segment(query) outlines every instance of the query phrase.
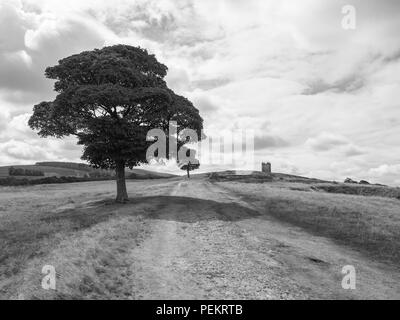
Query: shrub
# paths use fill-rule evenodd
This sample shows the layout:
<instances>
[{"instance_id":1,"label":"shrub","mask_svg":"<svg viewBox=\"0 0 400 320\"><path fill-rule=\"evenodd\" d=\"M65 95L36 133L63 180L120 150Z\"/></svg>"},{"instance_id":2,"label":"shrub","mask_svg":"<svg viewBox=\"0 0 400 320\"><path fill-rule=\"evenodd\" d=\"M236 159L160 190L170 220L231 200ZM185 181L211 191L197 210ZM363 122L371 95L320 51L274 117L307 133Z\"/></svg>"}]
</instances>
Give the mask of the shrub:
<instances>
[{"instance_id":1,"label":"shrub","mask_svg":"<svg viewBox=\"0 0 400 320\"><path fill-rule=\"evenodd\" d=\"M12 176L44 176L44 172L37 170L30 169L18 168L10 167L9 170L9 175Z\"/></svg>"},{"instance_id":2,"label":"shrub","mask_svg":"<svg viewBox=\"0 0 400 320\"><path fill-rule=\"evenodd\" d=\"M36 185L45 184L64 183L85 182L92 181L111 180L114 178L110 177L92 178L64 176L60 177L53 176L51 177L47 177L39 179L32 179L32 180L24 178L22 179L18 179L13 177L9 177L0 179L0 186L15 186Z\"/></svg>"}]
</instances>

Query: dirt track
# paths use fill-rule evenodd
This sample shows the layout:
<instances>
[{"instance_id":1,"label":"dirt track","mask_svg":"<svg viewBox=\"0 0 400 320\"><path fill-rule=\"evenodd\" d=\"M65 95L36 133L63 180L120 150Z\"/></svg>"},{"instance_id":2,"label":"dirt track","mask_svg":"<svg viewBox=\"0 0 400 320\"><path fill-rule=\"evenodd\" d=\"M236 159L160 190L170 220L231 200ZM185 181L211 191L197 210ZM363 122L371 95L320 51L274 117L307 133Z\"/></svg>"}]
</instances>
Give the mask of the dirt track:
<instances>
[{"instance_id":1,"label":"dirt track","mask_svg":"<svg viewBox=\"0 0 400 320\"><path fill-rule=\"evenodd\" d=\"M146 265L142 274L136 274L138 280L143 282L144 290L140 296L144 298L179 298L270 299L323 298L387 298L400 297L399 284L393 281L393 273L380 270L380 266L367 261L356 252L338 246L326 239L312 236L296 228L273 221L259 215L258 208L241 200L217 185L202 179L181 182L172 187L171 196L206 199L206 201L167 202L152 222L150 236L133 253L139 264ZM353 291L343 290L341 286L342 275L341 268L348 263L355 266L359 276L357 289Z\"/></svg>"},{"instance_id":2,"label":"dirt track","mask_svg":"<svg viewBox=\"0 0 400 320\"><path fill-rule=\"evenodd\" d=\"M141 189L132 202L126 205L114 205L98 206L94 201L90 206L80 205L68 209L68 215L92 216L99 221L85 229L75 232L49 248L45 254L28 261L22 272L14 277L18 289L10 297L31 298L103 298L146 299L279 299L400 298L399 275L385 266L368 260L357 252L337 245L325 238L313 236L298 228L278 222L262 214L262 208L244 201L224 187L223 183L213 183L202 178L188 180L182 179L164 180ZM43 264L55 264L58 276L57 292L45 292L38 286L41 278L40 269ZM341 286L342 277L341 270L344 265L354 265L357 272L357 290L344 290Z\"/></svg>"}]
</instances>

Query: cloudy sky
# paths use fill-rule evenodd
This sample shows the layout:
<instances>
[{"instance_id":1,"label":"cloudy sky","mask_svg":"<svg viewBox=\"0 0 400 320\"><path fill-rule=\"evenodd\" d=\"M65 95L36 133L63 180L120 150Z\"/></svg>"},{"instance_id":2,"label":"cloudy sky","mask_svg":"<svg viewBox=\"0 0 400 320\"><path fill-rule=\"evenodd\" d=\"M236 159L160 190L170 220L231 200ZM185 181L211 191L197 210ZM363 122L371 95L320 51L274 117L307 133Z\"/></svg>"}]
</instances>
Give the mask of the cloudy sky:
<instances>
[{"instance_id":1,"label":"cloudy sky","mask_svg":"<svg viewBox=\"0 0 400 320\"><path fill-rule=\"evenodd\" d=\"M55 98L52 90L53 82L44 78L44 69L57 63L59 59L75 53L114 44L121 43L145 47L170 69L166 80L172 89L192 100L205 120L205 133L217 137L222 130L255 130L255 161L270 161L275 171L339 180L349 177L400 186L400 2L396 0L363 0L341 1L331 0L275 1L201 0L113 1L85 0L69 1L47 0L0 0L0 165L21 164L44 160L79 161L81 150L72 137L62 140L39 138L26 124L35 103ZM342 28L342 7L348 3L356 8L356 29L350 30Z\"/></svg>"}]
</instances>

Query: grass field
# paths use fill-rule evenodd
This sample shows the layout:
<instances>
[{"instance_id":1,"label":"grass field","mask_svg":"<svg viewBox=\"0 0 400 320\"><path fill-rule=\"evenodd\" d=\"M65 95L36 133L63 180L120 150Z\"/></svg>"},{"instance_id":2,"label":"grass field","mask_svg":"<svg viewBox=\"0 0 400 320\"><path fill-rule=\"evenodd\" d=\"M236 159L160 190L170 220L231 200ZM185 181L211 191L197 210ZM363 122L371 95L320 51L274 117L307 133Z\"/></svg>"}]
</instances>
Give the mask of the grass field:
<instances>
[{"instance_id":1,"label":"grass field","mask_svg":"<svg viewBox=\"0 0 400 320\"><path fill-rule=\"evenodd\" d=\"M127 185L131 202L125 205L112 203L115 193L115 181L103 181L19 187L0 187L0 298L37 298L41 299L88 298L104 299L177 298L320 298L374 298L400 297L400 200L386 197L331 193L312 188L321 181L310 183L266 179L263 183L259 177L250 177L254 182L245 181L248 177L223 177L210 179L204 174L190 179L128 180ZM355 264L363 276L359 292L342 292L340 288L340 265ZM40 290L41 266L54 263L57 269L58 288L55 293Z\"/></svg>"},{"instance_id":2,"label":"grass field","mask_svg":"<svg viewBox=\"0 0 400 320\"><path fill-rule=\"evenodd\" d=\"M400 200L393 196L391 188L380 188L376 196L371 192L367 195L357 194L357 191L351 191L353 194L346 194L348 191L347 186L331 186L338 189L333 193L323 191L328 185L323 186L319 184L312 186L300 183L281 182L257 184L234 181L230 182L219 182L220 186L240 196L245 200L262 207L266 215L271 216L281 221L298 226L314 234L330 238L339 243L355 248L371 258L386 262L400 268ZM356 189L356 185L350 187Z\"/></svg>"},{"instance_id":3,"label":"grass field","mask_svg":"<svg viewBox=\"0 0 400 320\"><path fill-rule=\"evenodd\" d=\"M100 210L96 205L97 201L107 199L112 202L115 190L115 181L102 181L100 182L90 182L19 187L0 187L0 298L9 297L8 294L13 291L23 271L32 262L39 260L56 246L64 241L69 242L71 238L79 238L82 232L106 221L112 217L118 217L119 213L113 209L107 210L107 206ZM139 196L146 192L147 188L158 183L156 179L143 181L138 180L139 183L127 181L127 185L130 191ZM72 266L68 261L68 256L63 256L59 262ZM78 243L74 250L79 250ZM137 215L133 214L133 219Z\"/></svg>"}]
</instances>

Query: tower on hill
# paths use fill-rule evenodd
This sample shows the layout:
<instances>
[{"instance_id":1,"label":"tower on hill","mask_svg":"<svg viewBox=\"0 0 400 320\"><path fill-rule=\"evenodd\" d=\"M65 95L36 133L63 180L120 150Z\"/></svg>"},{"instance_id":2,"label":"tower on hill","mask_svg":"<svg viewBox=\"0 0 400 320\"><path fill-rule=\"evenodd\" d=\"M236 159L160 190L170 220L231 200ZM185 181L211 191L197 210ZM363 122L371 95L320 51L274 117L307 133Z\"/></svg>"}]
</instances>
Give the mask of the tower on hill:
<instances>
[{"instance_id":1,"label":"tower on hill","mask_svg":"<svg viewBox=\"0 0 400 320\"><path fill-rule=\"evenodd\" d=\"M262 165L262 172L265 173L271 174L271 163L268 162L266 163L263 162Z\"/></svg>"}]
</instances>

